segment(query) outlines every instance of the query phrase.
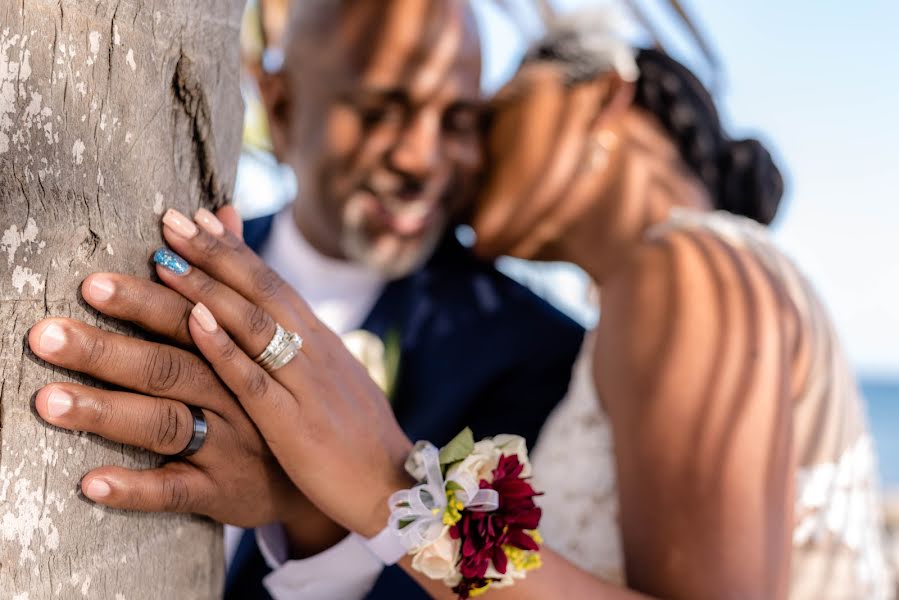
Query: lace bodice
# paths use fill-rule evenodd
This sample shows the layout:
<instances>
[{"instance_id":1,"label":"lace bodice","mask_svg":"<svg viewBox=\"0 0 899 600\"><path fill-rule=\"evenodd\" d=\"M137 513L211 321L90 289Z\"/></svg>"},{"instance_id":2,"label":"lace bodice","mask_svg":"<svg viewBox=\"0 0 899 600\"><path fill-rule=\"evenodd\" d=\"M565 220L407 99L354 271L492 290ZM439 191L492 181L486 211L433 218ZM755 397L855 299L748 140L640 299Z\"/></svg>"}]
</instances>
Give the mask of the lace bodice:
<instances>
[{"instance_id":1,"label":"lace bodice","mask_svg":"<svg viewBox=\"0 0 899 600\"><path fill-rule=\"evenodd\" d=\"M838 599L888 600L894 597L893 575L885 557L881 502L873 444L869 436L855 382L842 355L830 321L809 284L768 241L767 231L750 221L728 214L675 211L668 222L650 234L655 236L673 227L699 229L751 251L765 267L783 281L805 324L813 329L816 345L810 373L801 398L797 399L795 442L801 462L796 475L795 521L791 570L791 599L833 600ZM590 333L574 369L569 392L545 424L532 455L536 487L546 492L540 501L545 513L540 527L547 544L580 567L606 579L623 584L625 577L618 514L618 501L612 429L593 386L592 359L595 334Z\"/></svg>"}]
</instances>

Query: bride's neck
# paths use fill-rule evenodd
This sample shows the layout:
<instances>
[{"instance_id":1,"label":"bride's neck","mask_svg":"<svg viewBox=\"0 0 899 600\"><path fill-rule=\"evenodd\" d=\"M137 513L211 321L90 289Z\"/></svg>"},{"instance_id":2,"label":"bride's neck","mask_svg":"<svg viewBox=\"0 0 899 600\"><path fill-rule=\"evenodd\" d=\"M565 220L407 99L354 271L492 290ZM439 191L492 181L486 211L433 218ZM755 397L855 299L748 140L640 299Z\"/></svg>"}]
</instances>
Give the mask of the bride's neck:
<instances>
[{"instance_id":1,"label":"bride's neck","mask_svg":"<svg viewBox=\"0 0 899 600\"><path fill-rule=\"evenodd\" d=\"M663 132L658 131L654 124L637 123L630 127L619 151L617 165L608 165L616 175L603 192L605 199L595 203L596 209L589 212L567 239L565 253L569 255L566 260L573 262L585 270L597 285L602 285L604 281L627 261L630 255L644 239L648 229L667 219L672 207L685 207L709 211L712 207L708 192L682 161L677 150Z\"/></svg>"}]
</instances>

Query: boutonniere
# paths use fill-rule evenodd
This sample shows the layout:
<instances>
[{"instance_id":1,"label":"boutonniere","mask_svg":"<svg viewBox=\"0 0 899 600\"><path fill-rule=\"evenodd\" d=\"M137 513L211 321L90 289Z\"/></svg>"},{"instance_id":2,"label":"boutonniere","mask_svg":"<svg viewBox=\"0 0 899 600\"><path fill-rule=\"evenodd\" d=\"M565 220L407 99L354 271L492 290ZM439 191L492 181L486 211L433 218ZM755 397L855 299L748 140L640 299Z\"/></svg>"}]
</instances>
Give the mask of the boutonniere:
<instances>
[{"instance_id":1,"label":"boutonniere","mask_svg":"<svg viewBox=\"0 0 899 600\"><path fill-rule=\"evenodd\" d=\"M367 370L370 377L384 392L392 403L400 364L401 345L399 332L395 330L390 330L383 341L377 336L365 330L353 330L340 337L347 348Z\"/></svg>"}]
</instances>

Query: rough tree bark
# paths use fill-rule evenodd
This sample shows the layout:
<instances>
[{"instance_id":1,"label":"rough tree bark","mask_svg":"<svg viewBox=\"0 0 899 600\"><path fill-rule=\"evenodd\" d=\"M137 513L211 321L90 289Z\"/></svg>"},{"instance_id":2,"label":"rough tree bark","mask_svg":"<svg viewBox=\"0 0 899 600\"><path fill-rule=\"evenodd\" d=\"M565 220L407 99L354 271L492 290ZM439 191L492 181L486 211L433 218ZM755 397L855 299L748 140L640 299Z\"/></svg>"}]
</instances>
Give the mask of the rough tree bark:
<instances>
[{"instance_id":1,"label":"rough tree bark","mask_svg":"<svg viewBox=\"0 0 899 600\"><path fill-rule=\"evenodd\" d=\"M150 276L149 253L160 244L158 216L170 205L189 212L201 203L215 207L228 199L237 165L242 109L238 86L238 33L243 0L0 0L0 439L0 598L194 599L220 596L223 566L220 528L197 518L126 513L101 509L85 501L77 491L78 480L87 469L104 464L148 467L158 460L145 453L45 426L30 408L35 390L50 381L70 379L73 374L51 370L27 350L27 328L46 315L69 316L122 332L129 329L99 317L79 299L78 285L89 272L110 270Z\"/></svg>"}]
</instances>

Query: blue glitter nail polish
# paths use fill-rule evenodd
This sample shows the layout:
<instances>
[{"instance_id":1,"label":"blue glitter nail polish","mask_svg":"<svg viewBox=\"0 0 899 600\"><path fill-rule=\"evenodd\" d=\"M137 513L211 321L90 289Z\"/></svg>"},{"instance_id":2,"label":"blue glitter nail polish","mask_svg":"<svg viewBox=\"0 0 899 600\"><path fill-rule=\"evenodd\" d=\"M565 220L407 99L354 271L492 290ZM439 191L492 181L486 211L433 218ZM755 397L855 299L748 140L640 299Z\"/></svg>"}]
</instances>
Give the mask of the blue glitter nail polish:
<instances>
[{"instance_id":1,"label":"blue glitter nail polish","mask_svg":"<svg viewBox=\"0 0 899 600\"><path fill-rule=\"evenodd\" d=\"M188 263L183 258L166 248L161 248L154 253L153 259L155 263L178 275L184 275L189 271L190 267Z\"/></svg>"}]
</instances>

